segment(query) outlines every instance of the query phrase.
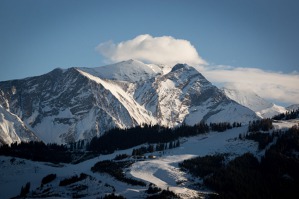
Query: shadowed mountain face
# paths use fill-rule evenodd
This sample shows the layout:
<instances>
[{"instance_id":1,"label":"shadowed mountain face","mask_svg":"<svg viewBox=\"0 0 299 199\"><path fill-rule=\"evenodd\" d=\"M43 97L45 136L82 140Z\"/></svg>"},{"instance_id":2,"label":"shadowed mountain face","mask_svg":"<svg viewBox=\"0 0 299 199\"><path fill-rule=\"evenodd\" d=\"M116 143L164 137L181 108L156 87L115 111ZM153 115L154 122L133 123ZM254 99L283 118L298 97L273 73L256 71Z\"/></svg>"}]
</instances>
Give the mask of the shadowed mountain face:
<instances>
[{"instance_id":1,"label":"shadowed mountain face","mask_svg":"<svg viewBox=\"0 0 299 199\"><path fill-rule=\"evenodd\" d=\"M182 64L175 65L167 74L162 66L154 65L147 65L134 60L130 60L108 66L93 68L84 68L56 69L45 75L18 80L0 82L0 105L8 112L17 116L27 129L35 133L38 138L46 142L66 143L82 139L90 139L94 136L99 136L106 131L114 127L127 128L146 123L151 124L157 124L172 127L185 123L192 125L202 121L209 122L246 122L258 118L254 112L230 99L220 90L203 77L195 68Z\"/></svg>"}]
</instances>

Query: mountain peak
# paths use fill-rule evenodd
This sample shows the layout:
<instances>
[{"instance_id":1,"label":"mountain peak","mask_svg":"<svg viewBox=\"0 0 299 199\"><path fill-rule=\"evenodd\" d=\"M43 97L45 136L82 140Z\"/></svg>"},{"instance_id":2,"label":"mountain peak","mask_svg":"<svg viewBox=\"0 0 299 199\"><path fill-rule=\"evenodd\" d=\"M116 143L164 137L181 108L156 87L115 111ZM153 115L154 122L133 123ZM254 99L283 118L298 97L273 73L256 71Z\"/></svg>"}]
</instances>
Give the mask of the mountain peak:
<instances>
[{"instance_id":1,"label":"mountain peak","mask_svg":"<svg viewBox=\"0 0 299 199\"><path fill-rule=\"evenodd\" d=\"M137 60L132 59L128 59L130 60L126 60L119 63L123 63L132 64L136 63L140 63L144 64L142 62Z\"/></svg>"},{"instance_id":2,"label":"mountain peak","mask_svg":"<svg viewBox=\"0 0 299 199\"><path fill-rule=\"evenodd\" d=\"M173 72L180 69L184 68L189 69L190 68L187 64L183 64L179 63L177 64L172 68L171 72Z\"/></svg>"},{"instance_id":3,"label":"mountain peak","mask_svg":"<svg viewBox=\"0 0 299 199\"><path fill-rule=\"evenodd\" d=\"M161 73L161 69L158 66L154 65L148 65L141 62L137 60L129 59L131 60L124 61L109 65L93 68L80 68L80 69L93 75L104 79L116 80L120 81L135 82L142 81L154 77L157 73Z\"/></svg>"}]
</instances>

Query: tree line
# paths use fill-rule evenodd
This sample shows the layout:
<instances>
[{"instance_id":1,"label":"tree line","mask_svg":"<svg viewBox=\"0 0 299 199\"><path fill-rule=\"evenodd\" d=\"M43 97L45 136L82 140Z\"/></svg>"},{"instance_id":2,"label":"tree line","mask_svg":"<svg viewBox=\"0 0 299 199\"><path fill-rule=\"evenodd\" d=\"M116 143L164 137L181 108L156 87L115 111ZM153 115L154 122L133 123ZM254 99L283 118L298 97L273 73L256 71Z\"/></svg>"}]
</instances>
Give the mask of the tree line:
<instances>
[{"instance_id":1,"label":"tree line","mask_svg":"<svg viewBox=\"0 0 299 199\"><path fill-rule=\"evenodd\" d=\"M241 123L235 123L234 122L232 126L230 123L223 122L221 123L212 123L209 125L205 123L201 123L191 126L184 124L176 128L171 129L171 128L159 126L160 125L149 125L145 124L143 127L139 126L128 129L123 129L115 128L109 131L100 137L94 137L87 146L87 150L90 151L98 152L103 154L112 153L116 150L121 150L130 148L139 145L147 143L151 144L156 143L171 143L181 137L186 137L193 136L201 134L209 133L211 131L215 131L222 132L229 129L241 126Z\"/></svg>"},{"instance_id":2,"label":"tree line","mask_svg":"<svg viewBox=\"0 0 299 199\"><path fill-rule=\"evenodd\" d=\"M0 147L0 155L10 156L23 158L28 159L35 161L40 161L56 163L67 163L71 162L72 158L71 159L71 154L68 150L68 149L65 145L51 144L46 144L40 141L31 141L29 142L13 143L9 146L10 145L4 145Z\"/></svg>"},{"instance_id":3,"label":"tree line","mask_svg":"<svg viewBox=\"0 0 299 199\"><path fill-rule=\"evenodd\" d=\"M299 109L295 110L285 112L287 113L282 113L275 116L274 115L272 119L277 120L286 120L295 119L299 117Z\"/></svg>"},{"instance_id":4,"label":"tree line","mask_svg":"<svg viewBox=\"0 0 299 199\"><path fill-rule=\"evenodd\" d=\"M171 149L175 148L180 147L180 141L178 140L174 141L172 141L168 143L159 143L155 145L156 144L149 144L147 147L143 146L139 148L135 149L132 150L132 156L142 156L146 153L152 153L156 151L165 151L163 150Z\"/></svg>"},{"instance_id":5,"label":"tree line","mask_svg":"<svg viewBox=\"0 0 299 199\"><path fill-rule=\"evenodd\" d=\"M41 161L57 163L70 163L76 155L82 156L85 153L89 152L97 154L105 154L112 153L116 150L122 150L146 143L151 144L157 143L155 150L160 151L167 148L173 148L178 143L173 143L181 137L188 137L208 133L211 131L215 131L222 132L229 129L241 126L241 123L236 123L231 124L226 122L221 123L210 123L209 125L205 123L201 123L191 126L184 124L178 127L174 128L163 127L158 125L150 125L146 124L127 129L123 129L115 128L108 131L101 137L95 137L89 142L81 140L67 145L47 144L39 141L35 141L16 143L12 143L10 146L6 144L0 147L0 155L3 155L17 157L28 159L35 161Z\"/></svg>"},{"instance_id":6,"label":"tree line","mask_svg":"<svg viewBox=\"0 0 299 199\"><path fill-rule=\"evenodd\" d=\"M299 194L298 190L299 184L299 130L298 126L294 126L284 133L276 133L277 138L277 142L267 149L260 162L252 153L247 153L225 164L222 157L218 155L201 157L185 161L180 164L180 167L196 176L203 178L203 184L218 193L210 195L209 198L227 198L232 199L243 198L247 199L256 198L299 198Z\"/></svg>"}]
</instances>

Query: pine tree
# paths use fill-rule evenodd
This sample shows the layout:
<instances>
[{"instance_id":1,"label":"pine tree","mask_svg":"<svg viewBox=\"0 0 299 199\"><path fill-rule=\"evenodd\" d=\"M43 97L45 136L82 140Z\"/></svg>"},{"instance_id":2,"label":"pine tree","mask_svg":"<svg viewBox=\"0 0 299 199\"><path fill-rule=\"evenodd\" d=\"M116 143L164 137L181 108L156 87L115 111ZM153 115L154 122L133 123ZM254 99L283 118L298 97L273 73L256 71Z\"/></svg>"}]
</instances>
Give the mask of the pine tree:
<instances>
[{"instance_id":1,"label":"pine tree","mask_svg":"<svg viewBox=\"0 0 299 199\"><path fill-rule=\"evenodd\" d=\"M180 142L181 141L177 140L176 145L176 147L180 147Z\"/></svg>"},{"instance_id":2,"label":"pine tree","mask_svg":"<svg viewBox=\"0 0 299 199\"><path fill-rule=\"evenodd\" d=\"M20 195L21 197L25 197L29 192L30 188L30 182L27 182L24 188L22 185Z\"/></svg>"},{"instance_id":3,"label":"pine tree","mask_svg":"<svg viewBox=\"0 0 299 199\"><path fill-rule=\"evenodd\" d=\"M173 142L170 142L169 145L169 147L167 148L172 149L173 147Z\"/></svg>"}]
</instances>

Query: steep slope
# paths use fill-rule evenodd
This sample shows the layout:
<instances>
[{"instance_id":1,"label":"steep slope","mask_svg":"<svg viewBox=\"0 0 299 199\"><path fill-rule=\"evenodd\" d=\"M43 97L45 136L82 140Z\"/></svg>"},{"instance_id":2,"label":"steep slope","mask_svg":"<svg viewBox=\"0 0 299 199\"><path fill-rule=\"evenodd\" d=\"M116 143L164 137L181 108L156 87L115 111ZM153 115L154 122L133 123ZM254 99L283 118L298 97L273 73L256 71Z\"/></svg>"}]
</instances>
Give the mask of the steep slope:
<instances>
[{"instance_id":1,"label":"steep slope","mask_svg":"<svg viewBox=\"0 0 299 199\"><path fill-rule=\"evenodd\" d=\"M36 140L37 141L38 139L34 133L26 127L26 125L15 115L11 113L5 109L0 105L0 145L3 144L11 144L16 142L20 143L22 141L27 142L32 140Z\"/></svg>"},{"instance_id":2,"label":"steep slope","mask_svg":"<svg viewBox=\"0 0 299 199\"><path fill-rule=\"evenodd\" d=\"M80 70L102 79L106 79L122 81L131 82L143 81L149 79L153 77L158 73L162 73L162 69L159 66L155 65L147 65L139 61L130 59L132 60L125 61L110 65L98 67L96 68L79 68Z\"/></svg>"},{"instance_id":3,"label":"steep slope","mask_svg":"<svg viewBox=\"0 0 299 199\"><path fill-rule=\"evenodd\" d=\"M257 118L255 113L225 96L223 92L206 80L197 70L190 66L182 64L178 64L169 71L169 67L162 65L146 64L133 60L129 60L111 65L95 68L84 68L56 69L44 75L25 79L0 82L0 103L5 109L19 117L40 139L46 142L66 143L76 141L80 139L90 139L94 136L100 136L106 131L114 127L127 128L144 124L157 124L172 127L185 123L193 125L202 121L207 122L240 122L244 123Z\"/></svg>"},{"instance_id":4,"label":"steep slope","mask_svg":"<svg viewBox=\"0 0 299 199\"><path fill-rule=\"evenodd\" d=\"M1 104L17 115L28 125L30 125L39 138L46 142L55 142L59 143L72 142L81 139L90 139L94 136L99 135L114 127L127 128L144 123L155 123L155 120L148 116L146 111L125 94L121 87L116 83L107 81L100 79L74 68L65 70L57 69L47 74L41 76L18 80L2 82L0 86L0 90L2 90L1 100Z\"/></svg>"},{"instance_id":5,"label":"steep slope","mask_svg":"<svg viewBox=\"0 0 299 199\"><path fill-rule=\"evenodd\" d=\"M257 118L254 112L240 105L226 97L218 88L214 86L208 81L194 68L185 64L177 64L169 73L159 76L144 83L144 82L139 83L134 94L136 101L145 106L147 110L151 111L158 120L161 125L173 127L184 122L188 124L193 125L202 121L207 122L247 122Z\"/></svg>"},{"instance_id":6,"label":"steep slope","mask_svg":"<svg viewBox=\"0 0 299 199\"><path fill-rule=\"evenodd\" d=\"M235 101L249 108L257 113L260 117L265 118L270 118L277 114L286 112L286 108L277 105L262 98L252 91L248 90L242 90L234 88L223 88L224 93L230 98Z\"/></svg>"},{"instance_id":7,"label":"steep slope","mask_svg":"<svg viewBox=\"0 0 299 199\"><path fill-rule=\"evenodd\" d=\"M152 123L153 124L157 123L156 122L156 120L150 116L150 113L137 103L129 94L125 92L121 86L117 83L112 81L102 79L89 74L78 69L78 70L81 74L85 76L99 85L101 85L115 97L121 105L125 106L124 107L128 112L132 120L136 122L132 123L135 125L148 124ZM130 124L123 124L125 125L120 125L120 127L125 128L130 126ZM111 109L115 109L114 105ZM126 119L126 117L125 117L121 119ZM110 110L106 110L107 112ZM97 95L96 92L95 95Z\"/></svg>"}]
</instances>

